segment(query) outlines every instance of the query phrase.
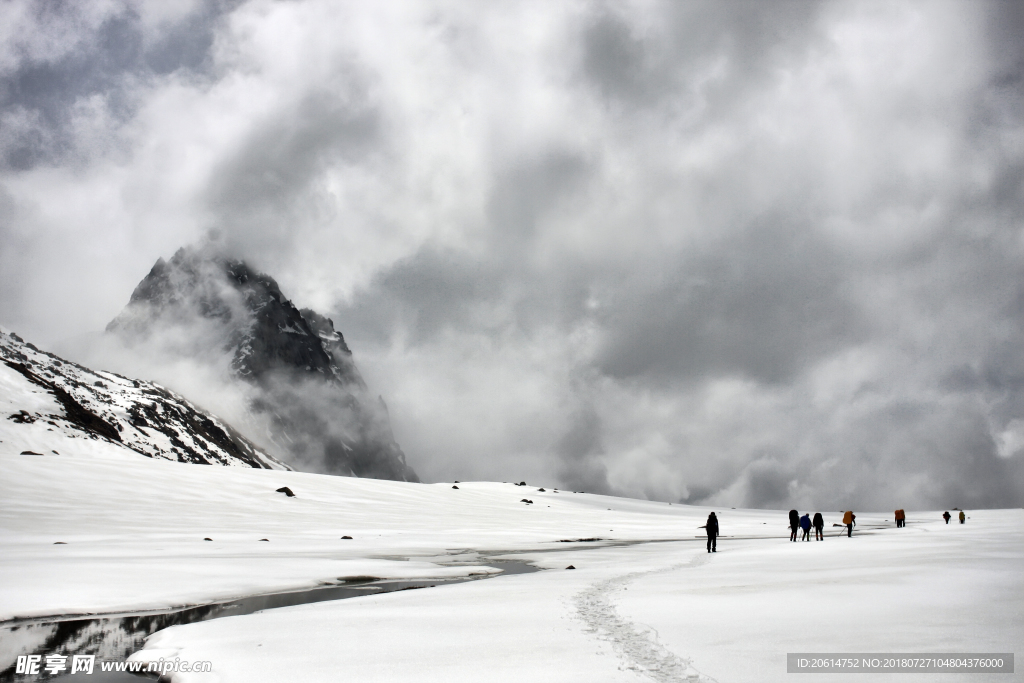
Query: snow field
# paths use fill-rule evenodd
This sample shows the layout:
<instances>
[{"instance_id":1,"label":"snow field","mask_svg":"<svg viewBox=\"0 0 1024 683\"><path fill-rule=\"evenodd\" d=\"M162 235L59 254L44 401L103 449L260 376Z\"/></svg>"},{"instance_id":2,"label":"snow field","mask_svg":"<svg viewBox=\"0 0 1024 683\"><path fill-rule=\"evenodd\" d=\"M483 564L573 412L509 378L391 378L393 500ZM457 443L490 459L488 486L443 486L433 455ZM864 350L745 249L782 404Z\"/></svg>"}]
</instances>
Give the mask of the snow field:
<instances>
[{"instance_id":1,"label":"snow field","mask_svg":"<svg viewBox=\"0 0 1024 683\"><path fill-rule=\"evenodd\" d=\"M793 679L786 672L786 652L1013 652L1024 639L1024 510L970 511L967 525L943 524L938 512L909 512L907 529L895 529L889 513L858 513L858 530L850 540L830 526L841 514L826 511L826 541L789 543L785 511L717 510L723 533L716 554L706 554L701 534L709 509L484 482L427 485L252 469L189 465L160 460L6 455L0 455L0 610L3 618L167 608L263 593L308 588L345 577L422 578L495 571L479 564L500 557L526 560L551 571L272 610L166 629L153 636L134 659L212 660L214 674L174 674L173 681L657 681L779 681ZM959 675L919 680L1021 680L1021 675ZM283 485L295 491L295 499L274 491Z\"/></svg>"},{"instance_id":2,"label":"snow field","mask_svg":"<svg viewBox=\"0 0 1024 683\"><path fill-rule=\"evenodd\" d=\"M558 540L597 537L617 539L678 538L681 530L696 532L704 512L679 506L568 493L540 492L535 488L496 483L432 484L428 485L278 471L190 465L161 460L9 455L0 455L0 544L0 619L161 609L223 600L259 593L309 588L344 577L363 576L398 579L461 576L494 571L474 564L466 551L505 551L552 547ZM275 491L285 485L297 494L293 499ZM461 565L442 568L430 560ZM532 506L519 502L524 496L536 501Z\"/></svg>"},{"instance_id":3,"label":"snow field","mask_svg":"<svg viewBox=\"0 0 1024 683\"><path fill-rule=\"evenodd\" d=\"M974 682L1023 680L1018 662L1016 674L844 674L786 675L786 652L1018 652L1024 639L1024 511L1019 510L971 511L969 523L944 525L940 520L848 538L830 538L818 543L772 543L744 539L727 545L700 567L651 573L638 578L617 596L618 611L625 618L647 624L658 632L663 644L673 651L690 653L702 669L721 681L764 681L803 680L848 682L869 678L873 681L969 681Z\"/></svg>"}]
</instances>

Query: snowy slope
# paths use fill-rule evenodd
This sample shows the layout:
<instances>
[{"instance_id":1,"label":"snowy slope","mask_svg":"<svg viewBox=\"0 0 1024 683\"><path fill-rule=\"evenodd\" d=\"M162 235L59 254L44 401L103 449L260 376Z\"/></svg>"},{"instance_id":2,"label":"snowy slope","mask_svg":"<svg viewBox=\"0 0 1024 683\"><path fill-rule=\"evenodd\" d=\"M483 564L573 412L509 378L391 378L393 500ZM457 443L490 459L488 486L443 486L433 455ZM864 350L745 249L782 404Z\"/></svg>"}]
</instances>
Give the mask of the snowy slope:
<instances>
[{"instance_id":1,"label":"snowy slope","mask_svg":"<svg viewBox=\"0 0 1024 683\"><path fill-rule=\"evenodd\" d=\"M179 658L214 662L214 677L178 675L174 681L482 681L652 681L670 683L689 680L726 682L850 681L850 675L794 676L786 673L786 652L1019 652L1022 639L1021 537L1010 522L1021 519L1001 511L988 516L992 542L978 546L958 527L942 540L932 540L939 526L900 542L890 534L799 545L781 539L732 541L710 556L694 543L654 544L535 555L553 570L417 591L295 607L172 628L154 635L135 659ZM927 675L908 679L935 681L1016 681L1021 675ZM907 674L859 676L859 680L908 681ZM1007 533L1016 546L996 547L995 534ZM576 571L562 569L571 561Z\"/></svg>"},{"instance_id":2,"label":"snowy slope","mask_svg":"<svg viewBox=\"0 0 1024 683\"><path fill-rule=\"evenodd\" d=\"M108 372L94 371L41 350L17 336L0 331L0 453L20 453L26 451L40 455L105 455L109 457L128 457L145 456L189 463L279 469L287 467L261 451L223 422L161 386Z\"/></svg>"},{"instance_id":3,"label":"snowy slope","mask_svg":"<svg viewBox=\"0 0 1024 683\"><path fill-rule=\"evenodd\" d=\"M110 459L0 455L0 539L8 551L0 559L0 618L161 608L271 591L310 587L345 576L370 575L395 579L463 574L467 571L444 572L429 564L414 572L408 558L471 565L479 552L552 549L593 543L559 543L580 538L635 539L677 538L696 534L705 513L693 508L566 492L546 491L500 483L419 484L253 469L196 467L157 460L118 461ZM77 578L73 584L60 579L71 571ZM295 497L276 491L287 485ZM745 524L752 533L759 521Z\"/></svg>"},{"instance_id":4,"label":"snowy slope","mask_svg":"<svg viewBox=\"0 0 1024 683\"><path fill-rule=\"evenodd\" d=\"M428 485L255 469L196 467L166 461L1 455L0 477L0 617L154 608L333 583L356 576L439 577L494 571L478 565L487 558L518 557L550 571L281 609L170 628L151 637L136 659L176 658L213 661L214 675L176 675L174 681L680 681L786 681L785 653L799 651L879 652L1014 651L1024 638L1024 510L970 511L967 525L944 525L937 512L909 512L907 529L895 529L890 513L860 513L858 531L850 540L831 527L840 513L825 511L828 538L822 543L790 543L783 511L718 510L723 532L718 554L708 555L699 536L708 509L486 482ZM1020 675L971 675L970 681L1020 680ZM928 681L966 680L930 675ZM287 485L296 497L275 492Z\"/></svg>"}]
</instances>

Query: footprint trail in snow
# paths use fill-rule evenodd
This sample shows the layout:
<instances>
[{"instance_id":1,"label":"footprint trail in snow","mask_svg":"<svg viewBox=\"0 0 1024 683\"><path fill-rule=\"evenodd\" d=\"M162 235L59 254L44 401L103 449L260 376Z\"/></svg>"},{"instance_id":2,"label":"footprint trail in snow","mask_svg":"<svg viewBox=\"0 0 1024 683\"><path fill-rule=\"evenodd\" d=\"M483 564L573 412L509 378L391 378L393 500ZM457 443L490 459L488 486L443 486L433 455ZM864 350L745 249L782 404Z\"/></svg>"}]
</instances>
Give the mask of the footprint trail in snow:
<instances>
[{"instance_id":1,"label":"footprint trail in snow","mask_svg":"<svg viewBox=\"0 0 1024 683\"><path fill-rule=\"evenodd\" d=\"M658 642L658 634L654 629L645 625L633 623L618 613L611 599L613 593L621 589L637 578L703 564L706 560L703 555L698 555L688 563L674 565L667 568L630 573L600 582L574 596L573 603L580 617L598 637L609 642L630 670L634 670L659 683L718 683L713 679L702 674L693 667L691 660L680 657Z\"/></svg>"}]
</instances>

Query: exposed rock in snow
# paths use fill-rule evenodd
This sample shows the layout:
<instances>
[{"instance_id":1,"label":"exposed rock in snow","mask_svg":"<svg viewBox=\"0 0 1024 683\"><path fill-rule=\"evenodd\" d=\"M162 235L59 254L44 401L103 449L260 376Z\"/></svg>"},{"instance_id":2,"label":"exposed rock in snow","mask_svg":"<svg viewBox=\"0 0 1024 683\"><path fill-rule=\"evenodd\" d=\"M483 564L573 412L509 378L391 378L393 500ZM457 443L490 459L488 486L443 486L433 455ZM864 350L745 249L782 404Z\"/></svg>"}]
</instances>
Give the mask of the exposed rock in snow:
<instances>
[{"instance_id":1,"label":"exposed rock in snow","mask_svg":"<svg viewBox=\"0 0 1024 683\"><path fill-rule=\"evenodd\" d=\"M40 450L58 454L52 447L66 439L85 439L110 444L144 456L198 464L212 464L274 469L290 469L259 449L226 424L183 398L154 383L130 379L114 373L94 371L41 350L17 336L0 331L0 409L4 413L0 428L0 443L5 451L37 455Z\"/></svg>"},{"instance_id":2,"label":"exposed rock in snow","mask_svg":"<svg viewBox=\"0 0 1024 683\"><path fill-rule=\"evenodd\" d=\"M330 319L309 309L300 310L284 296L275 280L237 260L229 259L210 250L192 247L180 249L168 262L160 259L132 294L129 304L106 329L138 353L204 360L213 351L229 354L232 374L251 385L249 409L268 423L268 434L252 432L248 435L259 442L268 441L272 452L299 469L354 476L409 481L419 481L393 436L384 400L370 394L353 361L352 352Z\"/></svg>"}]
</instances>

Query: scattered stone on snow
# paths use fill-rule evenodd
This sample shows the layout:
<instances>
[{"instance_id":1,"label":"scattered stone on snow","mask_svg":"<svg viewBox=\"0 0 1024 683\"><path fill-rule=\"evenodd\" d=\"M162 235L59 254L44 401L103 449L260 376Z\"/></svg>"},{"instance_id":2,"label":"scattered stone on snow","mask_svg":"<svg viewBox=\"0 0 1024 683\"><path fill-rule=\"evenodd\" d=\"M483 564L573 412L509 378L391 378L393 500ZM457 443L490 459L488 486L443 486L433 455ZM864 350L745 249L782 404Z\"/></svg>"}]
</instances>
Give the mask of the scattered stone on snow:
<instances>
[{"instance_id":1,"label":"scattered stone on snow","mask_svg":"<svg viewBox=\"0 0 1024 683\"><path fill-rule=\"evenodd\" d=\"M295 497L295 495L289 487L286 486L279 488L274 492L284 493L288 497Z\"/></svg>"},{"instance_id":2,"label":"scattered stone on snow","mask_svg":"<svg viewBox=\"0 0 1024 683\"><path fill-rule=\"evenodd\" d=\"M565 568L568 570L572 570L577 569L573 566L575 565L570 565Z\"/></svg>"},{"instance_id":3,"label":"scattered stone on snow","mask_svg":"<svg viewBox=\"0 0 1024 683\"><path fill-rule=\"evenodd\" d=\"M213 539L205 536L204 541L212 541Z\"/></svg>"},{"instance_id":4,"label":"scattered stone on snow","mask_svg":"<svg viewBox=\"0 0 1024 683\"><path fill-rule=\"evenodd\" d=\"M379 577L364 575L357 575L359 576L340 577L336 580L349 584L356 583L366 583L378 581Z\"/></svg>"},{"instance_id":5,"label":"scattered stone on snow","mask_svg":"<svg viewBox=\"0 0 1024 683\"><path fill-rule=\"evenodd\" d=\"M352 540L352 537L347 535L341 537L341 540Z\"/></svg>"},{"instance_id":6,"label":"scattered stone on snow","mask_svg":"<svg viewBox=\"0 0 1024 683\"><path fill-rule=\"evenodd\" d=\"M44 454L34 452L29 450L21 451L21 455L35 455L40 456Z\"/></svg>"},{"instance_id":7,"label":"scattered stone on snow","mask_svg":"<svg viewBox=\"0 0 1024 683\"><path fill-rule=\"evenodd\" d=\"M455 485L454 486L453 484L452 489L459 489L459 487Z\"/></svg>"}]
</instances>

